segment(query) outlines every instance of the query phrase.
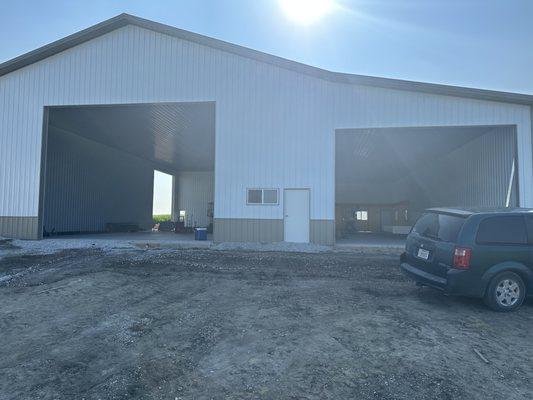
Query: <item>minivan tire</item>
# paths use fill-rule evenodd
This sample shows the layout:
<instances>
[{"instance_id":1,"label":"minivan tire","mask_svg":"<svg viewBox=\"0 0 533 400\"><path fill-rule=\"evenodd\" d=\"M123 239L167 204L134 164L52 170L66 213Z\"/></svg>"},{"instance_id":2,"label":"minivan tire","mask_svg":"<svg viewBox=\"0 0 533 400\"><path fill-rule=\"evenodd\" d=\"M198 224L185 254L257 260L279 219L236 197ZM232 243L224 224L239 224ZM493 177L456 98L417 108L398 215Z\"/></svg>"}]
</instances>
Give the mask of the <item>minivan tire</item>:
<instances>
[{"instance_id":1,"label":"minivan tire","mask_svg":"<svg viewBox=\"0 0 533 400\"><path fill-rule=\"evenodd\" d=\"M526 296L526 290L524 282L518 274L510 271L506 271L498 274L491 280L485 292L484 301L487 306L496 311L503 312L509 312L518 309L522 304Z\"/></svg>"}]
</instances>

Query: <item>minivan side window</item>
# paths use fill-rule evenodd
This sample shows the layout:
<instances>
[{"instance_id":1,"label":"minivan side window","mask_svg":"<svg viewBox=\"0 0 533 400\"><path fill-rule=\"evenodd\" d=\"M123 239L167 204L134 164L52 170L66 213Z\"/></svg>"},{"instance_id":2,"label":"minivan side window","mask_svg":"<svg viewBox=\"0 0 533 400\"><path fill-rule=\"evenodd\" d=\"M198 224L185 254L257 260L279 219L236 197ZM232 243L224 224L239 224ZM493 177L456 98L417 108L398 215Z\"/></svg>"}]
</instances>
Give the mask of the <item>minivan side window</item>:
<instances>
[{"instance_id":1,"label":"minivan side window","mask_svg":"<svg viewBox=\"0 0 533 400\"><path fill-rule=\"evenodd\" d=\"M477 234L476 241L479 244L527 244L528 240L525 222L523 216L496 216L485 218L480 222Z\"/></svg>"}]
</instances>

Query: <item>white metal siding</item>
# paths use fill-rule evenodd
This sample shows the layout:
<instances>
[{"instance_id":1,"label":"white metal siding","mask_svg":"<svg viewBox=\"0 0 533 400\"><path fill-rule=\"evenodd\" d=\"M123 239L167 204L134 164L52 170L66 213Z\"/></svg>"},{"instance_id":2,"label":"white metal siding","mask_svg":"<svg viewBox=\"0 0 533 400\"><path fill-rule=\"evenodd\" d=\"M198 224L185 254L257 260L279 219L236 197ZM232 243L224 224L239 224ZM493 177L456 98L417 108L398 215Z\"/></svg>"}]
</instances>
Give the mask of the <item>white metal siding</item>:
<instances>
[{"instance_id":1,"label":"white metal siding","mask_svg":"<svg viewBox=\"0 0 533 400\"><path fill-rule=\"evenodd\" d=\"M213 172L182 172L177 175L175 179L175 194L176 202L174 215L179 216L179 210L186 210L185 226L190 227L207 227L212 220L208 216L209 203L214 202L214 176Z\"/></svg>"},{"instance_id":2,"label":"white metal siding","mask_svg":"<svg viewBox=\"0 0 533 400\"><path fill-rule=\"evenodd\" d=\"M220 218L254 218L283 219L283 198L278 207L247 206L245 200L246 187L311 188L311 219L334 219L334 128L350 128L410 126L517 124L521 196L522 205L533 206L533 196L530 107L526 106L330 82L134 26L127 26L1 77L0 78L0 194L0 215L15 216L35 216L38 212L38 203L42 110L45 105L95 104L176 101L216 101L215 217Z\"/></svg>"}]
</instances>

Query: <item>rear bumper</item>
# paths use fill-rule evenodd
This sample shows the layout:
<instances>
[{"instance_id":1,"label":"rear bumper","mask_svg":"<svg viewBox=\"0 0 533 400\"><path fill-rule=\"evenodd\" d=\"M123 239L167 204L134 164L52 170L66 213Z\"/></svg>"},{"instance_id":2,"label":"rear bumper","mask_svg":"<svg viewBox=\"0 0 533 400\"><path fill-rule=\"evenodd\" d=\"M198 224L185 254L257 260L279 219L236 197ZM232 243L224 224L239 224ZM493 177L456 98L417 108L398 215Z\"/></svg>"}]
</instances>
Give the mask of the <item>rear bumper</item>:
<instances>
[{"instance_id":1,"label":"rear bumper","mask_svg":"<svg viewBox=\"0 0 533 400\"><path fill-rule=\"evenodd\" d=\"M446 290L447 284L447 279L429 273L415 267L405 262L401 262L400 266L404 273L414 280L419 283L437 288L442 290Z\"/></svg>"},{"instance_id":2,"label":"rear bumper","mask_svg":"<svg viewBox=\"0 0 533 400\"><path fill-rule=\"evenodd\" d=\"M473 277L469 270L461 270L450 268L445 277L438 276L427 272L419 268L413 266L404 260L404 256L402 255L400 267L405 274L415 281L423 285L434 287L449 294L473 297L482 297L484 292L481 280Z\"/></svg>"}]
</instances>

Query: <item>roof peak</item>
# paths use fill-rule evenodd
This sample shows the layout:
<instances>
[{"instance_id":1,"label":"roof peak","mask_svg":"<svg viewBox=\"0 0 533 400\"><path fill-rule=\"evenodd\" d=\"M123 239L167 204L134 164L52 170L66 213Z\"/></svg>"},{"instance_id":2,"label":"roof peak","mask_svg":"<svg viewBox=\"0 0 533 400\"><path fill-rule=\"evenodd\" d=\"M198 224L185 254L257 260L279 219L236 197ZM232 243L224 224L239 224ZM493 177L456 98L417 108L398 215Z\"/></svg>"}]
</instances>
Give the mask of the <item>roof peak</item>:
<instances>
[{"instance_id":1,"label":"roof peak","mask_svg":"<svg viewBox=\"0 0 533 400\"><path fill-rule=\"evenodd\" d=\"M479 89L403 80L335 72L326 70L283 58L199 34L174 27L126 13L121 13L111 18L85 29L0 64L0 77L18 69L34 63L127 25L132 25L176 37L235 54L322 79L334 82L366 86L370 86L409 91L429 93L439 95L462 97L484 100L529 105L533 105L533 95Z\"/></svg>"}]
</instances>

